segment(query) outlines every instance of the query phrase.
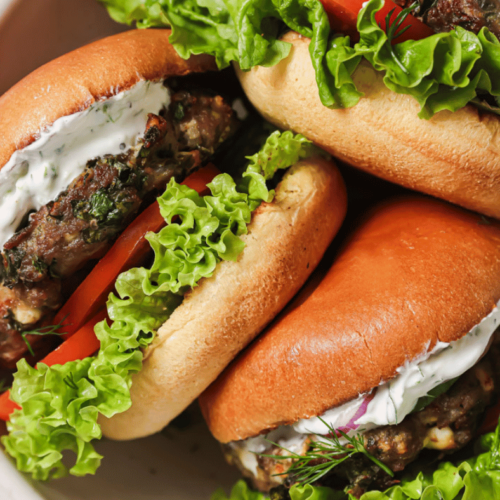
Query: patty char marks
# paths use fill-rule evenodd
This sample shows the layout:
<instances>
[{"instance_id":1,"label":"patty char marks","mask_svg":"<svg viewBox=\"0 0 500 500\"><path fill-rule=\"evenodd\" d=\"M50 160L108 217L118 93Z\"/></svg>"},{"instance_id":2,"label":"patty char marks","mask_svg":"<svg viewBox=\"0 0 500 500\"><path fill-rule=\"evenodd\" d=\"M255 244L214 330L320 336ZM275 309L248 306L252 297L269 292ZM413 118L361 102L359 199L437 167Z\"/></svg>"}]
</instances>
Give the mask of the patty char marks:
<instances>
[{"instance_id":1,"label":"patty char marks","mask_svg":"<svg viewBox=\"0 0 500 500\"><path fill-rule=\"evenodd\" d=\"M220 96L213 96L200 91L179 91L171 95L171 104L166 112L148 115L144 136L134 148L114 156L108 155L88 161L85 170L57 198L29 216L26 226L18 231L6 242L0 256L0 369L14 369L18 360L27 354L28 348L20 333L46 323L67 297L65 286L70 278L88 263L102 257L120 233L126 228L143 204L145 198L151 200L166 184L171 177L182 180L208 160L219 146L233 133L237 125L232 109ZM42 336L27 336L35 352L45 351L41 344L55 341Z\"/></svg>"},{"instance_id":2,"label":"patty char marks","mask_svg":"<svg viewBox=\"0 0 500 500\"><path fill-rule=\"evenodd\" d=\"M473 367L462 375L447 392L441 395L421 411L410 414L399 424L376 428L363 434L365 446L368 452L390 468L395 473L403 471L406 466L418 458L423 449L438 450L441 456L459 449L469 443L474 437L486 407L492 403L494 396L500 392L500 367L497 362L500 354L500 329L494 335L495 341L485 356ZM376 489L382 491L399 481L392 478L366 457L357 453L334 468L315 485L342 490L347 487L350 493L357 498L367 491ZM295 481L292 476L281 475L293 464L290 460L279 460L262 456L257 457L257 476L243 466L236 448L229 445L223 445L224 454L229 462L237 466L252 483L254 487L262 491L274 491L281 499L289 498L284 492L282 486L291 487ZM271 447L264 452L265 455L281 455L284 451L278 447ZM311 435L305 442L301 455L306 453L310 443L315 437Z\"/></svg>"}]
</instances>

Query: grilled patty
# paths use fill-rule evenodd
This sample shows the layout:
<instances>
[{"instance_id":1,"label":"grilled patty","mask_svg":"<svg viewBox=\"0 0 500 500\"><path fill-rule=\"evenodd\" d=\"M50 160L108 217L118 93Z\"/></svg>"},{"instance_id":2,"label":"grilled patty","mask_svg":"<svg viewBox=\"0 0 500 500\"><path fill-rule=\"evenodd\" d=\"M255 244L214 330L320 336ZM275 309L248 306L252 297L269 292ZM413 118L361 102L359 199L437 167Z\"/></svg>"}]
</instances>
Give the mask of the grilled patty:
<instances>
[{"instance_id":1,"label":"grilled patty","mask_svg":"<svg viewBox=\"0 0 500 500\"><path fill-rule=\"evenodd\" d=\"M15 233L5 244L0 256L0 370L13 370L18 360L27 354L28 347L21 333L30 330L50 319L67 297L66 282L88 263L102 256L121 232L125 229L143 205L145 199L150 199L164 187L171 177L182 180L208 160L220 144L232 134L237 125L232 109L221 97L198 91L192 92L180 91L173 94L169 109L157 115L150 114L143 137L135 147L115 156L110 155L89 160L85 169L58 198L27 217L26 225ZM25 337L39 357L52 347L55 338L29 335Z\"/></svg>"},{"instance_id":2,"label":"grilled patty","mask_svg":"<svg viewBox=\"0 0 500 500\"><path fill-rule=\"evenodd\" d=\"M410 463L414 461L425 448L439 451L442 454L458 450L470 442L473 438L487 406L492 403L494 396L500 392L500 368L497 361L500 354L500 328L495 334L495 341L485 356L473 367L462 375L448 391L438 397L430 404L420 411L410 414L398 425L378 427L363 434L365 447L369 453L385 464L394 472L400 472ZM383 490L397 482L367 458L357 453L334 468L316 484L341 489L348 487L350 493L357 498L368 490L379 489ZM296 479L290 475L276 475L285 473L292 464L291 460L281 460L257 455L258 468L256 476L242 465L237 449L230 445L223 445L224 454L229 462L239 467L244 475L250 480L255 488L264 491L274 491L275 498L287 498L286 487L293 485ZM289 455L280 448L270 446L263 454L268 455ZM311 435L305 441L301 453L305 454L315 436Z\"/></svg>"}]
</instances>

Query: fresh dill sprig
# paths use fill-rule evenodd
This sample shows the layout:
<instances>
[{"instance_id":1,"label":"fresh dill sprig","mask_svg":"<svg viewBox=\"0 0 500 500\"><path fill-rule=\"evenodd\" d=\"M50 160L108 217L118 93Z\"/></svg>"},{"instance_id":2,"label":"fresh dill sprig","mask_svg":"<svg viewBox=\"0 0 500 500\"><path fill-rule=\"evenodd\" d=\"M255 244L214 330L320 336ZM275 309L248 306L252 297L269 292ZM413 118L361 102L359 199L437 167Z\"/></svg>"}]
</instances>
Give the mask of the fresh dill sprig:
<instances>
[{"instance_id":1,"label":"fresh dill sprig","mask_svg":"<svg viewBox=\"0 0 500 500\"><path fill-rule=\"evenodd\" d=\"M74 379L74 375L71 371L63 380L66 385L72 389L77 390L78 390L78 387Z\"/></svg>"},{"instance_id":2,"label":"fresh dill sprig","mask_svg":"<svg viewBox=\"0 0 500 500\"><path fill-rule=\"evenodd\" d=\"M409 72L402 62L395 53L392 43L395 40L408 30L411 26L409 25L401 29L401 26L410 14L419 6L419 2L415 2L408 7L404 9L398 14L393 22L390 21L396 9L397 8L392 9L387 15L385 20L387 40L389 45L389 51L392 58L395 62L405 74L409 74Z\"/></svg>"},{"instance_id":3,"label":"fresh dill sprig","mask_svg":"<svg viewBox=\"0 0 500 500\"><path fill-rule=\"evenodd\" d=\"M29 335L37 335L41 336L48 335L63 335L66 333L57 331L66 326L70 326L72 324L66 324L64 323L68 315L66 315L59 324L55 325L50 325L33 330L20 332L21 336L27 347L31 355L34 356L35 354L29 341L26 336Z\"/></svg>"},{"instance_id":4,"label":"fresh dill sprig","mask_svg":"<svg viewBox=\"0 0 500 500\"><path fill-rule=\"evenodd\" d=\"M286 475L292 477L298 484L310 484L319 480L337 466L355 454L361 453L392 477L395 476L391 469L381 462L368 452L364 444L364 440L361 433L354 437L349 437L344 431L336 430L329 424L320 418L327 428L329 432L326 436L310 433L320 438L311 442L309 450L303 455L291 451L270 440L268 442L288 453L288 455L275 455L259 454L260 456L278 460L293 460L292 465L287 471L276 475ZM345 438L346 444L342 443L340 438Z\"/></svg>"}]
</instances>

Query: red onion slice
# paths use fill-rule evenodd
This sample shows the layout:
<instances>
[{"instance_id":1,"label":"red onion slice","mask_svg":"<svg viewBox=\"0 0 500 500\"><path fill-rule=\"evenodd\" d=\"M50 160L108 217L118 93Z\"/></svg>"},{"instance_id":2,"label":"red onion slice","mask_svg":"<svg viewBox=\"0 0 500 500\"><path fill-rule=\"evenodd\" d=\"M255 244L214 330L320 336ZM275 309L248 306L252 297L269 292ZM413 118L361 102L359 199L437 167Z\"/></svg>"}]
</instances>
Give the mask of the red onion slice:
<instances>
[{"instance_id":1,"label":"red onion slice","mask_svg":"<svg viewBox=\"0 0 500 500\"><path fill-rule=\"evenodd\" d=\"M376 390L371 393L366 395L364 398L362 403L358 409L355 414L345 426L337 428L342 432L347 433L352 430L356 430L359 426L356 421L363 416L366 412L369 404L375 396Z\"/></svg>"}]
</instances>

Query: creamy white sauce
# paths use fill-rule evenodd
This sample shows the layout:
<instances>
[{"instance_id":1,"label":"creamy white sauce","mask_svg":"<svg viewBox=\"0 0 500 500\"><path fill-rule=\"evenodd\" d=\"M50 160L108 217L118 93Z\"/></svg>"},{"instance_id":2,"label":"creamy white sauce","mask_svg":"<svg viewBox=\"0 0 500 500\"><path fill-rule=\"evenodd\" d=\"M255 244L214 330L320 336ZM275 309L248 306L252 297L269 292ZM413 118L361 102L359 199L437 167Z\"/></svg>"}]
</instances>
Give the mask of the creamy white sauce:
<instances>
[{"instance_id":1,"label":"creamy white sauce","mask_svg":"<svg viewBox=\"0 0 500 500\"><path fill-rule=\"evenodd\" d=\"M144 133L148 113L156 113L170 104L170 91L160 82L141 81L133 87L106 100L95 103L86 110L57 119L47 130L41 132L40 137L27 147L14 153L8 162L0 171L0 247L13 235L27 212L31 210L37 210L57 197L79 175L84 171L87 160L107 154L115 155L135 145L137 141Z\"/></svg>"},{"instance_id":2,"label":"creamy white sauce","mask_svg":"<svg viewBox=\"0 0 500 500\"><path fill-rule=\"evenodd\" d=\"M281 426L266 435L259 436L242 441L232 443L232 446L237 450L239 458L244 468L252 472L253 476L257 476L257 469L258 465L257 458L257 454L262 453L271 446L270 441L279 445L285 448L292 453L300 453L307 435L296 432L292 426Z\"/></svg>"},{"instance_id":3,"label":"creamy white sauce","mask_svg":"<svg viewBox=\"0 0 500 500\"><path fill-rule=\"evenodd\" d=\"M368 405L366 413L355 422L359 427L348 434L356 434L380 426L398 424L412 411L418 400L440 384L458 377L474 366L485 352L493 334L500 324L500 301L496 308L465 336L458 340L450 343L438 342L431 351L427 351L417 358L398 369L398 375L390 381L379 386L373 398ZM263 453L270 445L266 438L292 451L300 447L309 434L326 435L328 431L325 422L335 429L346 426L355 415L365 398L361 394L358 398L338 407L329 410L319 417L301 420L290 426L282 426L265 436L259 436L231 444L237 451L243 465L255 475L257 471L257 463L254 453Z\"/></svg>"}]
</instances>

